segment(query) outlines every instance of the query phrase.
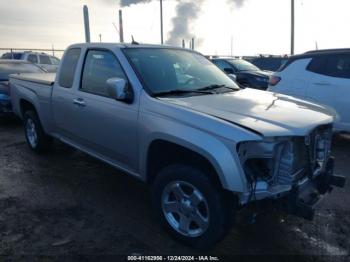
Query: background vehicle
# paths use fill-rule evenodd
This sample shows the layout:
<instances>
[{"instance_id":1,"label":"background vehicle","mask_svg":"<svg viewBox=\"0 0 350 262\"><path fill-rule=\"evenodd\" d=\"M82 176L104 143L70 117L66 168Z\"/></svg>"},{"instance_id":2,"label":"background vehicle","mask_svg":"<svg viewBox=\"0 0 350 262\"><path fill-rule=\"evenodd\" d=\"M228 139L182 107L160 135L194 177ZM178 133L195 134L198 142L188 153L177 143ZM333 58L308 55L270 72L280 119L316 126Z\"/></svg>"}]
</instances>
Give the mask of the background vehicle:
<instances>
[{"instance_id":1,"label":"background vehicle","mask_svg":"<svg viewBox=\"0 0 350 262\"><path fill-rule=\"evenodd\" d=\"M249 87L262 90L266 90L268 87L269 76L271 75L271 72L262 71L257 67L247 61L242 59L230 58L215 58L211 61L227 74L232 74L236 76L236 81L242 88Z\"/></svg>"},{"instance_id":2,"label":"background vehicle","mask_svg":"<svg viewBox=\"0 0 350 262\"><path fill-rule=\"evenodd\" d=\"M8 82L10 74L21 73L41 73L46 72L37 66L25 61L9 60L0 60L0 116L11 114L12 112L10 97L10 88Z\"/></svg>"},{"instance_id":3,"label":"background vehicle","mask_svg":"<svg viewBox=\"0 0 350 262\"><path fill-rule=\"evenodd\" d=\"M338 115L334 126L336 131L345 131L350 132L350 49L335 49L331 50L310 51L304 54L291 57L283 67L271 77L269 88L270 91L291 95L326 105L332 107L337 111Z\"/></svg>"},{"instance_id":4,"label":"background vehicle","mask_svg":"<svg viewBox=\"0 0 350 262\"><path fill-rule=\"evenodd\" d=\"M322 106L263 91L248 88L242 90L224 73L199 53L193 51L163 46L108 44L76 44L66 50L58 74L51 74L11 75L13 111L23 119L26 138L30 149L39 153L49 149L52 136L114 166L152 185L152 193L154 209L160 223L171 234L188 245L203 248L213 245L227 233L238 206L244 206L251 202L266 199L285 201L289 211L309 219L313 217L313 205L319 200L319 196L329 191L331 185L343 186L346 179L332 175L333 159L330 155L332 112Z\"/></svg>"},{"instance_id":5,"label":"background vehicle","mask_svg":"<svg viewBox=\"0 0 350 262\"><path fill-rule=\"evenodd\" d=\"M31 62L40 66L49 72L56 72L58 68L59 62L60 64L60 59L56 57L49 55L45 53L42 53L27 51L23 52L11 52L3 54L1 59L8 59L23 60Z\"/></svg>"},{"instance_id":6,"label":"background vehicle","mask_svg":"<svg viewBox=\"0 0 350 262\"><path fill-rule=\"evenodd\" d=\"M256 66L260 69L266 71L271 71L275 72L280 68L287 62L288 58L287 56L265 56L262 55L257 57L252 57L246 58L244 57L242 58L250 62Z\"/></svg>"}]
</instances>

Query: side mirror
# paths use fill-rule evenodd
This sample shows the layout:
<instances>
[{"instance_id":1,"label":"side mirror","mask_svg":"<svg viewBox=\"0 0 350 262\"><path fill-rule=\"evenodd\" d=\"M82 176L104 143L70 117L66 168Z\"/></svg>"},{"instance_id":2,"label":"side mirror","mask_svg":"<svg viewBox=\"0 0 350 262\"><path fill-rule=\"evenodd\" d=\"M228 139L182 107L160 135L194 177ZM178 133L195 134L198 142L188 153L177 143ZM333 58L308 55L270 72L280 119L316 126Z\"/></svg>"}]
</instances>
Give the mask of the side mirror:
<instances>
[{"instance_id":1,"label":"side mirror","mask_svg":"<svg viewBox=\"0 0 350 262\"><path fill-rule=\"evenodd\" d=\"M237 76L234 74L228 74L229 78L235 82L237 81Z\"/></svg>"},{"instance_id":2,"label":"side mirror","mask_svg":"<svg viewBox=\"0 0 350 262\"><path fill-rule=\"evenodd\" d=\"M133 100L133 93L131 89L129 88L128 84L124 79L118 78L111 78L107 80L108 90L110 97L114 99L119 101L123 101L127 103L131 103Z\"/></svg>"},{"instance_id":3,"label":"side mirror","mask_svg":"<svg viewBox=\"0 0 350 262\"><path fill-rule=\"evenodd\" d=\"M224 72L227 74L234 74L235 73L233 69L234 68L224 68Z\"/></svg>"}]
</instances>

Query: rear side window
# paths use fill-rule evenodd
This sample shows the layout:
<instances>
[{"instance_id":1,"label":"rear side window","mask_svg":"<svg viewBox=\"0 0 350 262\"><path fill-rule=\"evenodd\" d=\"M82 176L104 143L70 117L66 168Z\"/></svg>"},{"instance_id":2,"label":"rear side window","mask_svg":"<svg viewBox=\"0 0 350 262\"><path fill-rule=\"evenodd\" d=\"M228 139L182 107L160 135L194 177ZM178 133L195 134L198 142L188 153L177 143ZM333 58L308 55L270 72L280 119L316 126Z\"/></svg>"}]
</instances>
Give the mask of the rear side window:
<instances>
[{"instance_id":1,"label":"rear side window","mask_svg":"<svg viewBox=\"0 0 350 262\"><path fill-rule=\"evenodd\" d=\"M39 57L40 61L40 65L41 64L51 65L52 64L50 59L49 56L45 55L41 55Z\"/></svg>"},{"instance_id":2,"label":"rear side window","mask_svg":"<svg viewBox=\"0 0 350 262\"><path fill-rule=\"evenodd\" d=\"M13 59L17 60L21 60L22 58L22 53L13 53Z\"/></svg>"},{"instance_id":3,"label":"rear side window","mask_svg":"<svg viewBox=\"0 0 350 262\"><path fill-rule=\"evenodd\" d=\"M78 61L80 56L81 50L80 48L73 48L69 50L68 50L63 59L59 78L59 85L63 87L70 88L72 87L73 82L76 69Z\"/></svg>"},{"instance_id":4,"label":"rear side window","mask_svg":"<svg viewBox=\"0 0 350 262\"><path fill-rule=\"evenodd\" d=\"M89 50L86 56L82 77L81 90L90 93L94 94L109 97L108 91L107 80L111 78L121 78L127 81L127 78L124 73L122 69L120 64L115 56L110 51L100 50Z\"/></svg>"},{"instance_id":5,"label":"rear side window","mask_svg":"<svg viewBox=\"0 0 350 262\"><path fill-rule=\"evenodd\" d=\"M53 65L59 65L60 61L58 58L54 57L50 57L50 59Z\"/></svg>"},{"instance_id":6,"label":"rear side window","mask_svg":"<svg viewBox=\"0 0 350 262\"><path fill-rule=\"evenodd\" d=\"M18 60L22 59L22 53L7 53L3 55L2 58L5 59L13 59Z\"/></svg>"},{"instance_id":7,"label":"rear side window","mask_svg":"<svg viewBox=\"0 0 350 262\"><path fill-rule=\"evenodd\" d=\"M307 68L309 71L320 74L333 77L344 78L350 79L350 54L336 54L332 55L327 55L313 58Z\"/></svg>"},{"instance_id":8,"label":"rear side window","mask_svg":"<svg viewBox=\"0 0 350 262\"><path fill-rule=\"evenodd\" d=\"M327 56L317 56L319 57L314 57L311 61L307 67L307 70L313 72L313 73L322 74L326 74L326 68L327 60Z\"/></svg>"},{"instance_id":9,"label":"rear side window","mask_svg":"<svg viewBox=\"0 0 350 262\"><path fill-rule=\"evenodd\" d=\"M31 54L32 55L28 55L28 61L32 62L33 63L38 63L38 60L37 55Z\"/></svg>"},{"instance_id":10,"label":"rear side window","mask_svg":"<svg viewBox=\"0 0 350 262\"><path fill-rule=\"evenodd\" d=\"M2 55L2 59L12 59L12 57L11 53L7 53Z\"/></svg>"},{"instance_id":11,"label":"rear side window","mask_svg":"<svg viewBox=\"0 0 350 262\"><path fill-rule=\"evenodd\" d=\"M228 62L221 60L213 60L212 62L222 70L224 70L226 68L232 68L232 67Z\"/></svg>"}]
</instances>

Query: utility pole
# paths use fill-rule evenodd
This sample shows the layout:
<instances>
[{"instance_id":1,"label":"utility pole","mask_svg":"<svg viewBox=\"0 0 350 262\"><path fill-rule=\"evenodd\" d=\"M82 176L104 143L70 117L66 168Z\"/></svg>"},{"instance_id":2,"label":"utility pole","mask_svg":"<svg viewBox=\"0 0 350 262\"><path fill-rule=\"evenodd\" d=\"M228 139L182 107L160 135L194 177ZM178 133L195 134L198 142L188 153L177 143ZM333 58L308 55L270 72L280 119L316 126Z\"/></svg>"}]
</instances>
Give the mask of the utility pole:
<instances>
[{"instance_id":1,"label":"utility pole","mask_svg":"<svg viewBox=\"0 0 350 262\"><path fill-rule=\"evenodd\" d=\"M164 1L160 0L160 23L161 29L160 27L161 33L161 43L163 46L164 41L163 40L163 2Z\"/></svg>"},{"instance_id":2,"label":"utility pole","mask_svg":"<svg viewBox=\"0 0 350 262\"><path fill-rule=\"evenodd\" d=\"M102 41L102 34L99 34L99 38L101 44Z\"/></svg>"},{"instance_id":3,"label":"utility pole","mask_svg":"<svg viewBox=\"0 0 350 262\"><path fill-rule=\"evenodd\" d=\"M233 55L233 36L231 36L231 58Z\"/></svg>"},{"instance_id":4,"label":"utility pole","mask_svg":"<svg viewBox=\"0 0 350 262\"><path fill-rule=\"evenodd\" d=\"M291 0L291 55L294 55L295 41L295 0Z\"/></svg>"},{"instance_id":5,"label":"utility pole","mask_svg":"<svg viewBox=\"0 0 350 262\"><path fill-rule=\"evenodd\" d=\"M119 31L120 39L120 43L123 43L124 42L123 27L123 23L122 10L119 10Z\"/></svg>"},{"instance_id":6,"label":"utility pole","mask_svg":"<svg viewBox=\"0 0 350 262\"><path fill-rule=\"evenodd\" d=\"M86 43L90 43L90 35L89 18L88 8L85 4L83 8L84 20L85 36Z\"/></svg>"}]
</instances>

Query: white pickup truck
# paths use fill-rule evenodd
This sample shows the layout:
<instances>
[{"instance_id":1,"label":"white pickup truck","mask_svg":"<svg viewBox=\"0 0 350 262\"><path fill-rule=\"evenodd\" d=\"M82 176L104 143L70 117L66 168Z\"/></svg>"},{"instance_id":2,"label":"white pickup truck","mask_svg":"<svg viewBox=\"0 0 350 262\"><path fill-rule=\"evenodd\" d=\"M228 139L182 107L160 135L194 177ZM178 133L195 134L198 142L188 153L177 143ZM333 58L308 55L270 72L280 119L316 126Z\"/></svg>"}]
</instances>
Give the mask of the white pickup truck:
<instances>
[{"instance_id":1,"label":"white pickup truck","mask_svg":"<svg viewBox=\"0 0 350 262\"><path fill-rule=\"evenodd\" d=\"M333 159L331 155L332 124L335 113L326 107L278 94L250 89L241 90L231 79L202 55L193 51L163 46L111 44L77 44L69 47L64 55L57 74L29 74L13 75L10 80L13 111L24 120L25 136L31 149L39 153L46 152L54 137L152 185L155 212L160 222L173 236L189 245L201 248L208 247L223 238L238 209L256 201L271 200L278 206L283 203L289 213L312 219L314 212L314 205L322 195L330 191L332 185L343 187L346 178L333 175Z\"/></svg>"}]
</instances>

